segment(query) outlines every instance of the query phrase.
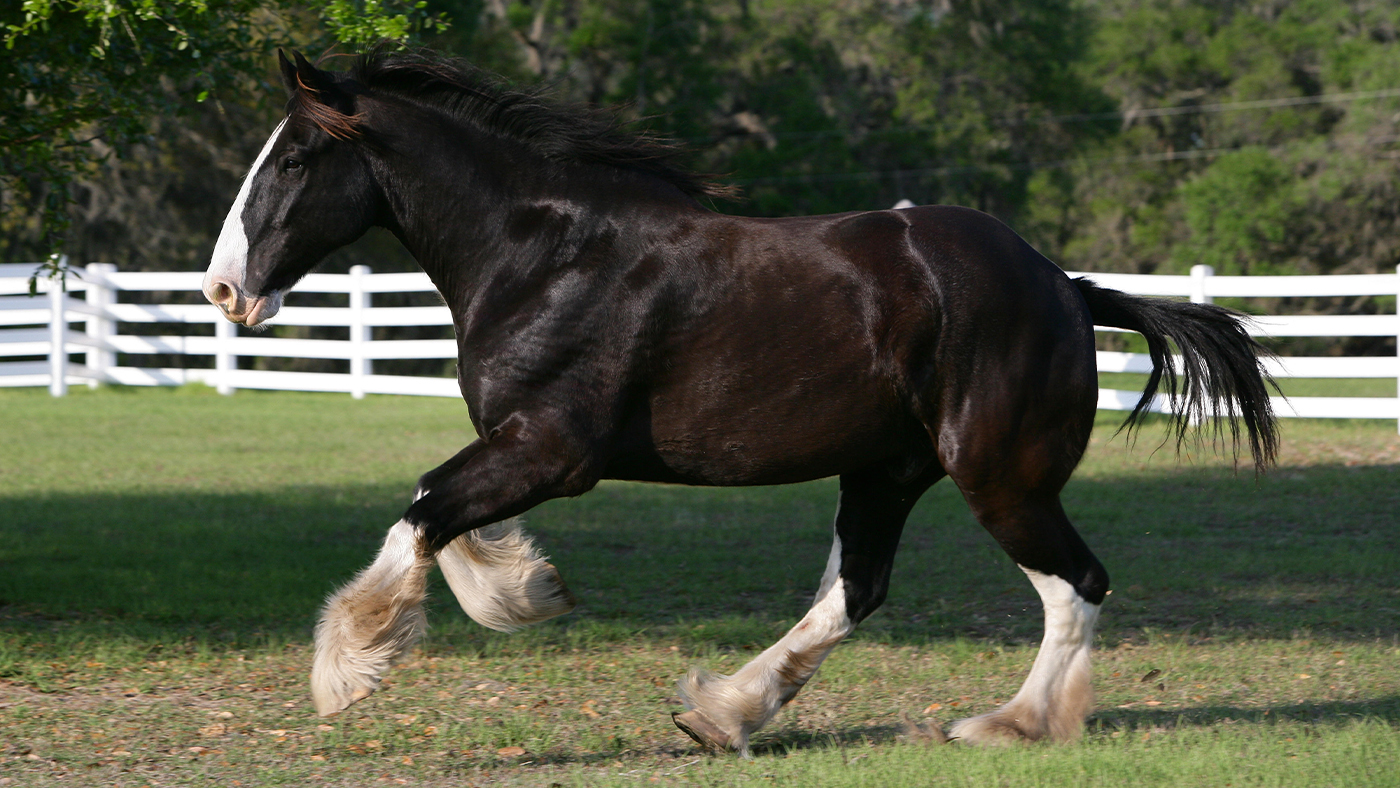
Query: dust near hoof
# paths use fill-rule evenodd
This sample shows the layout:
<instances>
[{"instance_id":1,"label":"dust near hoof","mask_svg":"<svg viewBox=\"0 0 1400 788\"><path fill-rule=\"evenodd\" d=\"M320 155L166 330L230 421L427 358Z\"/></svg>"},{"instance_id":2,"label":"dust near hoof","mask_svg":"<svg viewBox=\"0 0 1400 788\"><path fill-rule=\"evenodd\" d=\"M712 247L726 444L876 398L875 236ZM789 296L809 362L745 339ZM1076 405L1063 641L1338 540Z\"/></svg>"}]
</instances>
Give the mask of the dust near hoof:
<instances>
[{"instance_id":1,"label":"dust near hoof","mask_svg":"<svg viewBox=\"0 0 1400 788\"><path fill-rule=\"evenodd\" d=\"M726 752L735 750L728 734L701 712L695 709L681 713L672 713L672 720L679 729L700 745L713 752Z\"/></svg>"},{"instance_id":2,"label":"dust near hoof","mask_svg":"<svg viewBox=\"0 0 1400 788\"><path fill-rule=\"evenodd\" d=\"M946 744L950 742L948 735L936 723L922 724L913 721L904 713L901 717L901 727L903 736L913 742L929 744Z\"/></svg>"},{"instance_id":3,"label":"dust near hoof","mask_svg":"<svg viewBox=\"0 0 1400 788\"><path fill-rule=\"evenodd\" d=\"M1036 741L1046 737L1042 734L1024 729L1011 714L993 712L987 714L954 722L949 729L946 740L962 744L978 746L1005 746L1019 743Z\"/></svg>"}]
</instances>

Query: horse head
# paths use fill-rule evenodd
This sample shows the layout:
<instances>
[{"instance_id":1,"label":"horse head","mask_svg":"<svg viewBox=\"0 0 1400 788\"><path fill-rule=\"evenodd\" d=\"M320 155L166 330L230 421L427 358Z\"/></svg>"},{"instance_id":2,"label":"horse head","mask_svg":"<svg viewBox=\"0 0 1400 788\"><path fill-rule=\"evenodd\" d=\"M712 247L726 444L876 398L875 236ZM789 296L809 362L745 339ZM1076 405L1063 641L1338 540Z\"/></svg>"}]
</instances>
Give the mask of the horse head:
<instances>
[{"instance_id":1,"label":"horse head","mask_svg":"<svg viewBox=\"0 0 1400 788\"><path fill-rule=\"evenodd\" d=\"M296 52L292 63L279 51L280 70L289 96L287 116L271 135L253 164L224 223L203 283L203 292L232 322L255 326L274 316L282 306L283 294L332 251L359 238L375 221L384 200L360 141L362 116L356 108L360 88L354 81L316 68Z\"/></svg>"}]
</instances>

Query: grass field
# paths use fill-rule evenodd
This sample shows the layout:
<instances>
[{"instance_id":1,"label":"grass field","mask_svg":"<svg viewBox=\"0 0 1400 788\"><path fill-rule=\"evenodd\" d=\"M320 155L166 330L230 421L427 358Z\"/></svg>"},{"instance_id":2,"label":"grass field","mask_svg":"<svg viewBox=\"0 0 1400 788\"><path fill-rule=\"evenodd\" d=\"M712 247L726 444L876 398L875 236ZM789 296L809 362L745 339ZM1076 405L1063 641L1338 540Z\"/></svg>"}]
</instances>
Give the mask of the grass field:
<instances>
[{"instance_id":1,"label":"grass field","mask_svg":"<svg viewBox=\"0 0 1400 788\"><path fill-rule=\"evenodd\" d=\"M831 480L787 487L717 490L607 483L580 499L548 503L526 517L581 602L575 613L510 637L482 630L456 610L445 587L435 585L430 635L372 698L333 718L315 718L306 691L310 633L322 597L367 562L406 503L415 478L471 439L460 401L245 392L226 398L196 389L79 391L57 401L36 390L0 393L0 785L243 786L489 785L1176 786L1392 786L1400 784L1400 446L1394 422L1286 421L1280 469L1260 479L1216 456L1160 448L1161 425L1149 423L1134 446L1112 436L1121 414L1101 414L1092 448L1065 494L1066 508L1114 578L1096 650L1097 707L1081 743L986 750L928 744L907 731L904 720L935 725L987 710L1014 693L1034 656L1041 620L1034 590L971 518L952 484L936 485L910 518L887 605L835 652L809 687L757 738L754 761L702 754L670 724L676 681L693 664L729 671L776 638L804 612L825 563L836 490Z\"/></svg>"}]
</instances>

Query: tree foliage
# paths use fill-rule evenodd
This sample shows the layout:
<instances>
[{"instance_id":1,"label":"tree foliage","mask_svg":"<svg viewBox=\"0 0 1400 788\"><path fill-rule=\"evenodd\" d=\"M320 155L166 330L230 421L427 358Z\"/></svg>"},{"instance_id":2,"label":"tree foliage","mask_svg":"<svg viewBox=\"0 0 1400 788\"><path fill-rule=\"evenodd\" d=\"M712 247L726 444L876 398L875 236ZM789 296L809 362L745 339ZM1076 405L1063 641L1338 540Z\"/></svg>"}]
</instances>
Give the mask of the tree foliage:
<instances>
[{"instance_id":1,"label":"tree foliage","mask_svg":"<svg viewBox=\"0 0 1400 788\"><path fill-rule=\"evenodd\" d=\"M639 125L692 143L697 167L743 185L748 199L722 210L778 215L887 207L899 199L967 204L999 215L1069 269L1169 272L1206 262L1222 273L1391 271L1400 259L1400 194L1396 194L1400 107L1400 7L1371 0L691 0L428 0L427 4L344 0L315 5L283 0L29 0L3 20L7 49L0 51L0 140L4 159L0 257L23 260L56 246L130 267L199 267L239 178L272 125L282 90L268 82L273 46L316 52L339 40L352 50L384 37L448 50L519 81L547 83L560 99L621 106ZM342 265L390 253L372 242L331 262ZM60 216L77 218L62 232Z\"/></svg>"},{"instance_id":2,"label":"tree foliage","mask_svg":"<svg viewBox=\"0 0 1400 788\"><path fill-rule=\"evenodd\" d=\"M1061 258L1076 267L1105 270L1183 272L1192 264L1207 263L1223 274L1365 272L1392 270L1400 259L1400 216L1397 212L1397 125L1400 121L1400 6L1353 0L1294 0L1265 3L1183 3L1170 0L1111 0L1100 5L1094 46L1083 68L1119 102L1123 127L1100 150L1072 168L1072 177L1032 188L1034 224L1055 226Z\"/></svg>"},{"instance_id":3,"label":"tree foliage","mask_svg":"<svg viewBox=\"0 0 1400 788\"><path fill-rule=\"evenodd\" d=\"M28 236L27 252L62 249L75 203L74 185L132 147L150 142L154 130L176 117L188 116L213 96L219 112L228 115L226 103L243 101L239 94L262 90L269 46L298 36L314 47L338 42L361 48L383 39L404 39L414 30L438 22L424 11L425 4L405 5L395 2L336 0L320 5L323 24L316 27L306 4L272 0L27 0L0 13L0 200L5 208L2 229L9 238ZM317 31L308 37L295 35L307 29Z\"/></svg>"}]
</instances>

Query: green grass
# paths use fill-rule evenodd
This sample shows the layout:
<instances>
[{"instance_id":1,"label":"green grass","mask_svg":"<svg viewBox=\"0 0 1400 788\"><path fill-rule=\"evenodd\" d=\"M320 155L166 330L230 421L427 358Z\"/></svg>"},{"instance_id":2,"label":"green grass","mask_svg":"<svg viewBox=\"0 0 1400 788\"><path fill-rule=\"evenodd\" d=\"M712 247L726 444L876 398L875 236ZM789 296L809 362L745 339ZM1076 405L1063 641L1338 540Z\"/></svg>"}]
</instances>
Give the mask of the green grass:
<instances>
[{"instance_id":1,"label":"green grass","mask_svg":"<svg viewBox=\"0 0 1400 788\"><path fill-rule=\"evenodd\" d=\"M246 392L228 398L192 389L79 391L57 401L38 391L0 391L0 726L0 782L138 785L422 784L618 785L758 783L844 785L1391 785L1400 742L1400 444L1393 422L1287 420L1280 469L1260 479L1222 458L1160 447L1161 426L1149 422L1134 445L1111 437L1122 414L1102 414L1089 454L1065 493L1066 510L1114 577L1096 653L1097 709L1082 743L988 751L926 745L906 734L903 719L940 725L1008 699L1033 659L1040 631L1038 602L1024 578L971 518L952 484L936 485L911 516L886 606L830 658L815 681L758 738L754 762L701 755L669 724L675 681L693 664L731 671L801 616L825 564L836 485L830 480L786 487L719 490L609 483L576 500L550 502L526 516L581 601L576 613L509 637L481 630L452 607L446 587L435 586L429 638L374 697L327 721L313 717L305 689L311 627L321 598L370 559L420 474L471 440L463 406L454 400Z\"/></svg>"},{"instance_id":2,"label":"green grass","mask_svg":"<svg viewBox=\"0 0 1400 788\"><path fill-rule=\"evenodd\" d=\"M1392 378L1289 378L1277 380L1279 388L1286 397L1352 397L1393 398L1397 396L1397 381ZM1147 380L1147 375L1135 373L1100 373L1099 380L1102 387L1133 391L1141 391Z\"/></svg>"}]
</instances>

